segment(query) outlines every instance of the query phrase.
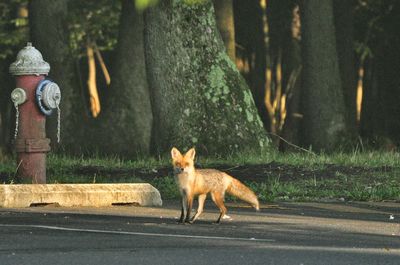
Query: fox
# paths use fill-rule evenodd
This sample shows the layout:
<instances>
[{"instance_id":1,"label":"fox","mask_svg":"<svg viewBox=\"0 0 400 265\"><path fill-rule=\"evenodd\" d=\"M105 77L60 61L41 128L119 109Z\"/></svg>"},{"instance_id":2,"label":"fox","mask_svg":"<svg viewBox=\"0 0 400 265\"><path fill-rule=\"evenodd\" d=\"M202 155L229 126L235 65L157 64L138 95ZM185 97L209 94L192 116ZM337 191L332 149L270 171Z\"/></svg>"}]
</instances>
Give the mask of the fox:
<instances>
[{"instance_id":1,"label":"fox","mask_svg":"<svg viewBox=\"0 0 400 265\"><path fill-rule=\"evenodd\" d=\"M226 192L248 203L258 211L260 210L258 198L253 191L238 180L224 172L214 169L196 169L194 165L194 160L196 152L194 147L192 148L183 155L181 153L176 147L172 147L171 153L174 175L175 180L177 184L182 198L181 203L181 215L178 223L194 223L203 212L204 203L209 192L213 201L219 209L220 213L216 223L219 224L221 220L227 213L227 209L224 204L224 198ZM193 202L195 196L198 196L198 208L194 216L190 218Z\"/></svg>"}]
</instances>

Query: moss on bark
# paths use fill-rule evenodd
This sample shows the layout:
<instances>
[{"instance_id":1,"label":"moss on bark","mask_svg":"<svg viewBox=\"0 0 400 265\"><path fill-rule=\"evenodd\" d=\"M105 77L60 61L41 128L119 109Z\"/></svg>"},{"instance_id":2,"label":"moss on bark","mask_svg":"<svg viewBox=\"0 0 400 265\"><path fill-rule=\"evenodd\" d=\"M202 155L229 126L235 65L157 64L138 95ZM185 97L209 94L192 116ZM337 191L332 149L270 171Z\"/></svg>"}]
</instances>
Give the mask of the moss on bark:
<instances>
[{"instance_id":1,"label":"moss on bark","mask_svg":"<svg viewBox=\"0 0 400 265\"><path fill-rule=\"evenodd\" d=\"M184 149L195 145L204 152L222 155L244 150L259 151L268 145L268 140L266 136L249 89L236 67L225 52L224 46L216 27L213 7L211 1L204 1L194 4L188 4L184 1L162 1L156 8L149 10L146 16L145 41L146 45L146 61L148 76L152 97L154 119L153 130L153 145L156 152L167 152L173 145Z\"/></svg>"}]
</instances>

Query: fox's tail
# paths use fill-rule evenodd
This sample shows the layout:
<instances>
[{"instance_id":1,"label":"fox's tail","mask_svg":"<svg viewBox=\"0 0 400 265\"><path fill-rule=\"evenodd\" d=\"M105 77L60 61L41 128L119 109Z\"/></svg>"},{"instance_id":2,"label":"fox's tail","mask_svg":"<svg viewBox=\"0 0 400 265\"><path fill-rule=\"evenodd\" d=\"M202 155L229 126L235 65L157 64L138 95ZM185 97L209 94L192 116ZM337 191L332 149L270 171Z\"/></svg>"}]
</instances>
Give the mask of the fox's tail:
<instances>
[{"instance_id":1,"label":"fox's tail","mask_svg":"<svg viewBox=\"0 0 400 265\"><path fill-rule=\"evenodd\" d=\"M258 211L259 211L259 203L257 197L254 192L238 180L232 177L232 180L230 184L227 189L227 192L232 195L248 203L252 206Z\"/></svg>"}]
</instances>

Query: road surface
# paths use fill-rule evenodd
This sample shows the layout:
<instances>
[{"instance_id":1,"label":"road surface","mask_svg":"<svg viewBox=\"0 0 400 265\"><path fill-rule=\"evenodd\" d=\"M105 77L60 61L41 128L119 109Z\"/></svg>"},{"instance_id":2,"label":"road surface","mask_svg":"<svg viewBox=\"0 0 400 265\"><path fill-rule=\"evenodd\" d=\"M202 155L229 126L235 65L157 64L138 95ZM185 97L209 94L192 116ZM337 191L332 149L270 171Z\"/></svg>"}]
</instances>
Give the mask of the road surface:
<instances>
[{"instance_id":1,"label":"road surface","mask_svg":"<svg viewBox=\"0 0 400 265\"><path fill-rule=\"evenodd\" d=\"M49 206L18 209L0 209L0 265L47 264L205 264L327 264L400 264L400 203L282 203L275 205L264 205L260 213L238 204L227 204L230 218L219 225L211 223L218 217L217 209L209 202L205 205L205 212L197 223L190 225L176 224L180 212L178 202L165 202L162 208L126 206L115 206L107 208L66 208Z\"/></svg>"}]
</instances>

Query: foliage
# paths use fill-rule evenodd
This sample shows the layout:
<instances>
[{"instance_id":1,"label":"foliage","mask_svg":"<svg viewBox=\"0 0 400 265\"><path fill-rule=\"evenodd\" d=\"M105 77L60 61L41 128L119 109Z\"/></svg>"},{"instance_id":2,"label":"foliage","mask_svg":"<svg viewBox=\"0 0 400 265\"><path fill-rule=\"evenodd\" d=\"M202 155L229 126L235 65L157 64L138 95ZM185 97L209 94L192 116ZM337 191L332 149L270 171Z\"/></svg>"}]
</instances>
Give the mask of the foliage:
<instances>
[{"instance_id":1,"label":"foliage","mask_svg":"<svg viewBox=\"0 0 400 265\"><path fill-rule=\"evenodd\" d=\"M158 0L135 0L135 7L138 11L142 11L157 4L158 2Z\"/></svg>"},{"instance_id":2,"label":"foliage","mask_svg":"<svg viewBox=\"0 0 400 265\"><path fill-rule=\"evenodd\" d=\"M100 50L113 50L117 41L119 20L121 5L121 1L110 1L106 0L90 1L71 0L69 3L69 21L68 25L70 30L70 41L73 52L78 55L87 54L85 49L87 42L95 42Z\"/></svg>"},{"instance_id":3,"label":"foliage","mask_svg":"<svg viewBox=\"0 0 400 265\"><path fill-rule=\"evenodd\" d=\"M28 0L5 0L0 2L0 59L4 59L14 54L17 47L21 47L27 39L28 33L28 28L26 27L28 20L25 13Z\"/></svg>"},{"instance_id":4,"label":"foliage","mask_svg":"<svg viewBox=\"0 0 400 265\"><path fill-rule=\"evenodd\" d=\"M397 17L397 15L393 13L393 8L397 1L395 0L359 0L355 9L354 16L355 14L355 49L362 60L373 57L374 55L374 49L378 43L383 41L387 42L395 36L392 34L388 34L388 30L387 23L391 24L390 17Z\"/></svg>"}]
</instances>

